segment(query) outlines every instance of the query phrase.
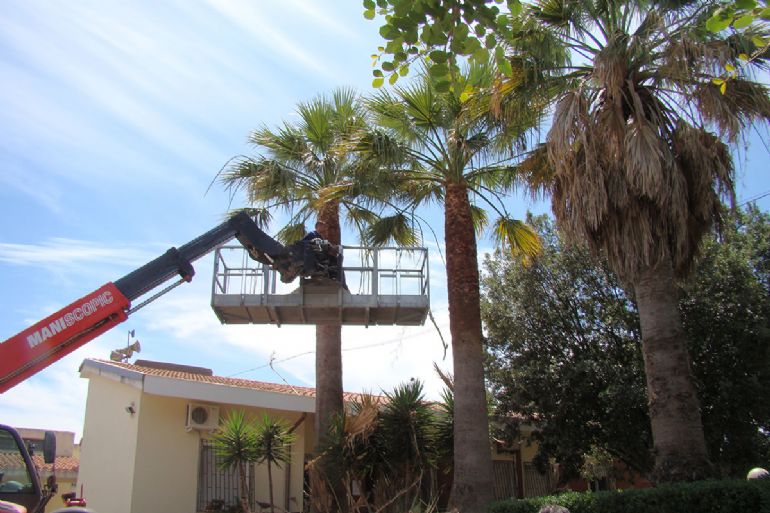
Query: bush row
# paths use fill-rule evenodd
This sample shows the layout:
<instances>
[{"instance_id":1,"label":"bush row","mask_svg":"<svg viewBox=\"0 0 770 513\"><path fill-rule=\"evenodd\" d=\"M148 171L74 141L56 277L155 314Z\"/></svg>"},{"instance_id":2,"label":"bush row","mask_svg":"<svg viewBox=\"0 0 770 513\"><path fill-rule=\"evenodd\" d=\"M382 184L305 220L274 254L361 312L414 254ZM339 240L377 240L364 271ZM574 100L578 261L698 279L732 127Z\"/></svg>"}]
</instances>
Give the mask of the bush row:
<instances>
[{"instance_id":1,"label":"bush row","mask_svg":"<svg viewBox=\"0 0 770 513\"><path fill-rule=\"evenodd\" d=\"M770 479L752 481L734 480L707 481L660 486L648 489L638 489L610 492L590 492L582 493L570 492L558 495L519 500L510 500L493 503L489 509L489 513L537 513L542 506L548 504L557 504L568 508L571 513L770 513Z\"/></svg>"}]
</instances>

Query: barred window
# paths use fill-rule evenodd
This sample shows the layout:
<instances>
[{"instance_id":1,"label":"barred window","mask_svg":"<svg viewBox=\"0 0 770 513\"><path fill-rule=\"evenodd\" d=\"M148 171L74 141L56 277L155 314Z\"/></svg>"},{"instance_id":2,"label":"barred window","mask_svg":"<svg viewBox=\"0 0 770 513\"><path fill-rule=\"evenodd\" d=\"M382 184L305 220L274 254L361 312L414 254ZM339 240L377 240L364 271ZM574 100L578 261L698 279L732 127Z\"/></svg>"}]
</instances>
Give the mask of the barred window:
<instances>
[{"instance_id":1,"label":"barred window","mask_svg":"<svg viewBox=\"0 0 770 513\"><path fill-rule=\"evenodd\" d=\"M197 510L202 512L215 511L226 511L236 508L240 502L240 477L237 469L222 469L220 465L222 458L216 454L213 443L205 439L201 441L198 479ZM254 506L253 487L254 470L253 465L247 465L246 470L246 478L251 496L248 498L250 506Z\"/></svg>"}]
</instances>

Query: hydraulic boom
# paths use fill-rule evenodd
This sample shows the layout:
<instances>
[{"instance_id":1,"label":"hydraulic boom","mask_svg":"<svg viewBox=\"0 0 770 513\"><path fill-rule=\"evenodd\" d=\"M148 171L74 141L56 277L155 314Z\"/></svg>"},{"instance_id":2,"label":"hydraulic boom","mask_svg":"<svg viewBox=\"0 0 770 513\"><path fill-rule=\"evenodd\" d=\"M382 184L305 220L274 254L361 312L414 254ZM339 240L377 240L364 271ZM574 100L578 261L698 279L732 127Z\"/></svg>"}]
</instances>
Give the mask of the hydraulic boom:
<instances>
[{"instance_id":1,"label":"hydraulic boom","mask_svg":"<svg viewBox=\"0 0 770 513\"><path fill-rule=\"evenodd\" d=\"M309 269L301 245L284 246L263 232L247 214L239 213L220 225L177 249L173 247L159 257L116 281L107 284L6 340L0 344L0 394L4 392L117 325L125 321L132 312L131 302L176 276L180 277L179 283L191 281L194 275L193 262L234 237L246 248L252 258L277 270L285 281L290 281L299 275L305 276L314 273L316 269Z\"/></svg>"}]
</instances>

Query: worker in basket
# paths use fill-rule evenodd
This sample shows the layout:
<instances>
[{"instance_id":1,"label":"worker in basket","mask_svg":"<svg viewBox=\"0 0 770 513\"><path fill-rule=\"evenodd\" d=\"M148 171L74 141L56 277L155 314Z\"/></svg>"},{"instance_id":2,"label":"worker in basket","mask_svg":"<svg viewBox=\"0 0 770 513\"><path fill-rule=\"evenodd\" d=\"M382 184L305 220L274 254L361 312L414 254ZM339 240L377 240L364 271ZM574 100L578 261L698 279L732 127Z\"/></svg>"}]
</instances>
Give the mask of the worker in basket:
<instances>
[{"instance_id":1,"label":"worker in basket","mask_svg":"<svg viewBox=\"0 0 770 513\"><path fill-rule=\"evenodd\" d=\"M306 234L301 241L305 247L304 256L304 265L306 270L314 268L318 270L318 274L340 282L347 291L344 274L342 267L343 257L342 245L333 245L327 238L328 234L328 226L324 221L318 220L315 225L315 229Z\"/></svg>"}]
</instances>

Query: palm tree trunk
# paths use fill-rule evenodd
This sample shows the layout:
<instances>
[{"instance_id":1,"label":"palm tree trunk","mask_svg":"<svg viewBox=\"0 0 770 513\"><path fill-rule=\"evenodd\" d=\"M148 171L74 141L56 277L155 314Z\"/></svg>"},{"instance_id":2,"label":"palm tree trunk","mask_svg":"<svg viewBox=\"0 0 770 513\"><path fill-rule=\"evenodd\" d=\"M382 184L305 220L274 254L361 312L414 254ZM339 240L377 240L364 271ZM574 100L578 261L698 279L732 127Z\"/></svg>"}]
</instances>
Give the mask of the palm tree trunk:
<instances>
[{"instance_id":1,"label":"palm tree trunk","mask_svg":"<svg viewBox=\"0 0 770 513\"><path fill-rule=\"evenodd\" d=\"M340 415L343 410L342 368L341 345L341 325L337 324L316 325L316 414L315 423L316 447L326 435L329 424L335 415ZM327 237L332 244L341 244L341 233L339 219L339 206L333 202L325 205L319 214L318 220L325 222L328 230Z\"/></svg>"},{"instance_id":2,"label":"palm tree trunk","mask_svg":"<svg viewBox=\"0 0 770 513\"><path fill-rule=\"evenodd\" d=\"M463 513L475 513L485 511L487 504L493 500L492 466L486 394L484 384L482 334L480 312L479 279L476 240L467 189L464 185L451 184L447 186L445 202L445 240L447 256L448 297L453 356L455 412L454 419L454 476L450 498L450 509L454 507Z\"/></svg>"},{"instance_id":3,"label":"palm tree trunk","mask_svg":"<svg viewBox=\"0 0 770 513\"><path fill-rule=\"evenodd\" d=\"M248 496L249 492L246 477L245 466L243 462L238 463L239 476L240 474L241 494L241 507L244 513L251 513L250 508Z\"/></svg>"},{"instance_id":4,"label":"palm tree trunk","mask_svg":"<svg viewBox=\"0 0 770 513\"><path fill-rule=\"evenodd\" d=\"M316 448L320 445L334 416L342 413L343 407L341 340L341 325L319 324L316 328L316 396L315 405L316 413L315 420Z\"/></svg>"},{"instance_id":5,"label":"palm tree trunk","mask_svg":"<svg viewBox=\"0 0 770 513\"><path fill-rule=\"evenodd\" d=\"M316 450L320 446L334 417L342 414L343 410L342 366L341 343L341 324L318 324L316 328L316 385L315 422ZM319 214L318 219L326 223L328 231L327 236L330 242L334 244L341 244L341 233L339 221L339 206L335 204L326 204ZM328 483L337 497L342 483ZM312 505L321 501L311 501ZM316 489L315 493L322 493Z\"/></svg>"},{"instance_id":6,"label":"palm tree trunk","mask_svg":"<svg viewBox=\"0 0 770 513\"><path fill-rule=\"evenodd\" d=\"M659 482L691 481L712 476L712 467L708 459L698 399L691 370L686 338L678 309L673 269L670 260L666 261L653 268L647 269L640 274L634 285L640 320L650 416L655 454L654 479Z\"/></svg>"},{"instance_id":7,"label":"palm tree trunk","mask_svg":"<svg viewBox=\"0 0 770 513\"><path fill-rule=\"evenodd\" d=\"M271 513L275 513L274 508L274 500L273 487L272 470L270 462L269 460L267 463L268 478L269 492L270 507Z\"/></svg>"}]
</instances>

